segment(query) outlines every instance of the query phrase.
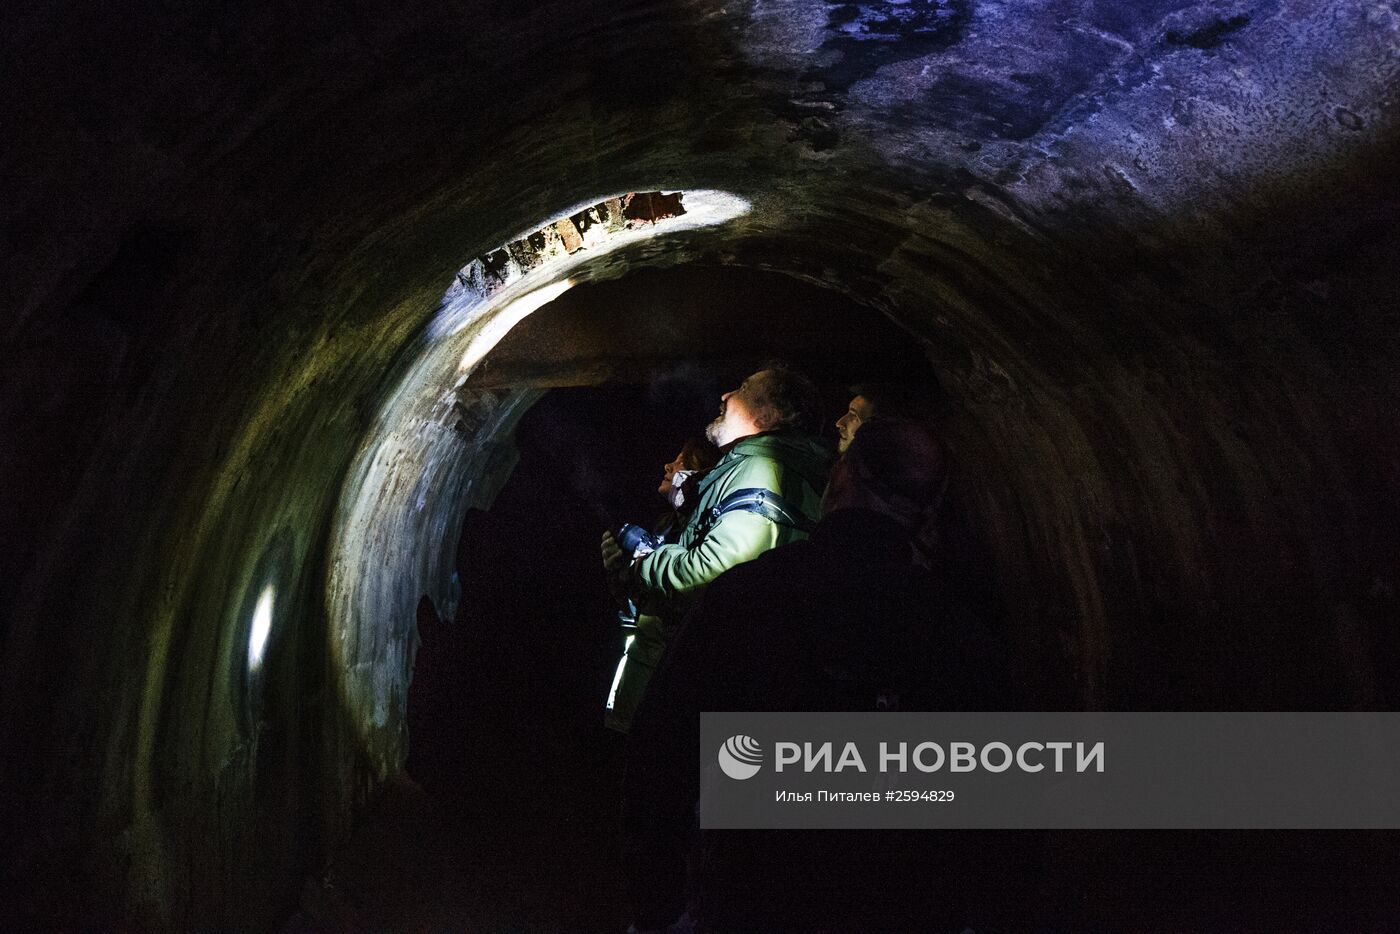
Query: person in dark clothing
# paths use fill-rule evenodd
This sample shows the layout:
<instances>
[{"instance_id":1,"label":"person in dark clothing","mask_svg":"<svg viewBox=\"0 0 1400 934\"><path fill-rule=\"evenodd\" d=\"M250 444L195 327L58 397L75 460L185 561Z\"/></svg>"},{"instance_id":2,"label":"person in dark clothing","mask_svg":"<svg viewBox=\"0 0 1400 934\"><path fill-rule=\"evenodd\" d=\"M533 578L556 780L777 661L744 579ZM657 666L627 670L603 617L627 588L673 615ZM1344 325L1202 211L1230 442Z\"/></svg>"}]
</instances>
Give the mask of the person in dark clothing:
<instances>
[{"instance_id":1,"label":"person in dark clothing","mask_svg":"<svg viewBox=\"0 0 1400 934\"><path fill-rule=\"evenodd\" d=\"M899 382L868 382L850 386L851 397L847 411L834 423L838 433L838 453L844 453L850 445L856 433L864 422L876 417L901 418L927 423L934 417L937 410L936 396L925 388Z\"/></svg>"},{"instance_id":2,"label":"person in dark clothing","mask_svg":"<svg viewBox=\"0 0 1400 934\"><path fill-rule=\"evenodd\" d=\"M975 532L969 521L967 490L959 483L956 471L951 471L953 482L941 497L937 522L929 524L927 532L938 537L937 547L926 550L931 557L936 551L946 583L958 591L958 602L988 617L999 617L1004 612L992 573L993 562L987 545ZM937 389L905 382L882 381L857 383L848 388L852 395L847 410L835 423L838 435L838 452L845 452L864 423L877 417L909 419L937 430L938 419L945 410Z\"/></svg>"},{"instance_id":3,"label":"person in dark clothing","mask_svg":"<svg viewBox=\"0 0 1400 934\"><path fill-rule=\"evenodd\" d=\"M823 517L808 540L777 549L716 579L689 615L639 712L628 752L623 816L636 930L663 929L685 909L686 855L692 844L699 776L699 715L702 710L818 711L999 709L1009 702L1002 653L979 617L961 608L936 570L944 564L921 551L939 540L927 527L936 522L947 476L943 448L928 428L906 419L870 419L834 468L822 504ZM707 833L700 845L692 907L707 930L936 930L958 918L957 879L975 870L973 854L953 853L946 840L933 833L728 831Z\"/></svg>"}]
</instances>

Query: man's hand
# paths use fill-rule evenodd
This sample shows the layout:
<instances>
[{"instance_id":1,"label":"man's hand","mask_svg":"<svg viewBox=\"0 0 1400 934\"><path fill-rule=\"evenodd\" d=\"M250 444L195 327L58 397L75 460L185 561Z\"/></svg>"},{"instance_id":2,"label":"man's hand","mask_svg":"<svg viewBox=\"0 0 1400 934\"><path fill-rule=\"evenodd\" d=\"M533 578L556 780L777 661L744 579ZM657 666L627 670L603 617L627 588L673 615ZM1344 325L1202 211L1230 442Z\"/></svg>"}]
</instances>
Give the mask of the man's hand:
<instances>
[{"instance_id":1,"label":"man's hand","mask_svg":"<svg viewBox=\"0 0 1400 934\"><path fill-rule=\"evenodd\" d=\"M604 568L611 575L616 575L625 572L630 565L631 561L630 556L626 555L618 544L611 531L605 531L602 538L601 551Z\"/></svg>"}]
</instances>

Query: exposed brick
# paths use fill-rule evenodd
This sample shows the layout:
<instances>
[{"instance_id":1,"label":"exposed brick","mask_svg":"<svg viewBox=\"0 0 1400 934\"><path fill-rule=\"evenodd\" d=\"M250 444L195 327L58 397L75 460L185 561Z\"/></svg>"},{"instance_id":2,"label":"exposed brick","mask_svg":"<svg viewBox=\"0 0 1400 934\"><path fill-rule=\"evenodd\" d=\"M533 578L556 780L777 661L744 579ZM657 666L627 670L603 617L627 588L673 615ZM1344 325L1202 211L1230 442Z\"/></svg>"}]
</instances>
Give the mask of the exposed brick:
<instances>
[{"instance_id":1,"label":"exposed brick","mask_svg":"<svg viewBox=\"0 0 1400 934\"><path fill-rule=\"evenodd\" d=\"M683 215L685 211L681 203L683 195L682 191L668 194L657 192L630 193L623 199L622 208L629 227L633 227L645 224L653 224L658 220Z\"/></svg>"},{"instance_id":2,"label":"exposed brick","mask_svg":"<svg viewBox=\"0 0 1400 934\"><path fill-rule=\"evenodd\" d=\"M540 264L543 260L539 250L544 246L543 241L536 233L525 238L508 243L506 247L511 257L519 265L522 270L526 271Z\"/></svg>"},{"instance_id":3,"label":"exposed brick","mask_svg":"<svg viewBox=\"0 0 1400 934\"><path fill-rule=\"evenodd\" d=\"M548 258L564 255L568 252L561 236L555 225L551 224L543 228L531 237L532 243L537 236L539 244L538 249L543 257Z\"/></svg>"},{"instance_id":4,"label":"exposed brick","mask_svg":"<svg viewBox=\"0 0 1400 934\"><path fill-rule=\"evenodd\" d=\"M627 225L623 215L622 198L608 200L597 205L596 207L602 219L606 232L613 233L625 229Z\"/></svg>"},{"instance_id":5,"label":"exposed brick","mask_svg":"<svg viewBox=\"0 0 1400 934\"><path fill-rule=\"evenodd\" d=\"M584 246L583 238L571 219L564 219L553 225L553 229L561 239L564 249L571 254L576 252Z\"/></svg>"}]
</instances>

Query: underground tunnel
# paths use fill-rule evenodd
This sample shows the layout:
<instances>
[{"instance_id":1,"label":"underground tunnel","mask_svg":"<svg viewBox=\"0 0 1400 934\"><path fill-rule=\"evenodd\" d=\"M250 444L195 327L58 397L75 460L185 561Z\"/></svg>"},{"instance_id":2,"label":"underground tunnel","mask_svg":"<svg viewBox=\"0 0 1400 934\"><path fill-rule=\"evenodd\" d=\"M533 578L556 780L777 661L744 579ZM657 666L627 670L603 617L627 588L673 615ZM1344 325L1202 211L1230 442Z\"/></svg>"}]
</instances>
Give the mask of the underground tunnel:
<instances>
[{"instance_id":1,"label":"underground tunnel","mask_svg":"<svg viewBox=\"0 0 1400 934\"><path fill-rule=\"evenodd\" d=\"M967 567L996 618L1024 709L1099 711L1394 711L1400 648L1400 492L1397 131L1400 8L1385 2L989 0L620 0L529 5L424 2L240 9L218 4L16 8L3 41L4 316L0 728L3 749L3 919L18 928L625 930L616 808L623 739L602 729L600 704L620 647L597 557L601 529L654 516L659 469L740 379L776 355L809 371L822 391L828 444L852 384L891 372L928 390L970 535ZM1400 829L1304 831L1053 831L1034 838L1039 868L980 896L973 929L1363 929L1399 920ZM930 840L994 854L1007 838L961 830Z\"/></svg>"}]
</instances>

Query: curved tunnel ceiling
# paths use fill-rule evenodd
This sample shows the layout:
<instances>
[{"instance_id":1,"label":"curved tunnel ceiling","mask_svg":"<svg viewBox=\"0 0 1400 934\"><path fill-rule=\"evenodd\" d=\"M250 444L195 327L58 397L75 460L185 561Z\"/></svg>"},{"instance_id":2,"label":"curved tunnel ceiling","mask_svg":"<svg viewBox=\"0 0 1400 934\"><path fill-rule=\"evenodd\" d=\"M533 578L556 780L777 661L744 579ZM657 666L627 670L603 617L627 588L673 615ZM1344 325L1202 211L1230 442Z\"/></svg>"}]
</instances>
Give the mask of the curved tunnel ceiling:
<instances>
[{"instance_id":1,"label":"curved tunnel ceiling","mask_svg":"<svg viewBox=\"0 0 1400 934\"><path fill-rule=\"evenodd\" d=\"M444 291L463 265L612 193L720 190L749 208L719 226L641 240L590 265L594 279L691 262L777 272L835 290L898 323L934 365L958 411L946 428L971 477L969 495L996 555L1024 668L1045 696L1088 706L1200 702L1261 707L1286 705L1301 682L1326 704L1374 705L1388 696L1365 652L1365 609L1396 587L1400 448L1389 411L1396 397L1396 100L1400 11L1384 3L919 0L852 4L798 0L542 3L527 16L496 2L248 12L219 7L15 11L5 39L3 114L17 144L4 156L6 276L3 496L15 546L3 557L3 734L15 796L35 827L92 818L34 849L56 887L84 889L93 917L271 923L275 910L249 892L283 892L402 753L392 741L367 750L363 727L378 714L337 690L336 609L325 598L345 502L405 498L408 487L356 483L377 433L414 427L382 416L425 361ZM440 488L457 490L508 465L509 451L492 447L522 396L480 388L460 445L474 454ZM415 600L442 563L412 543L450 528L447 509L407 526L379 580ZM1227 679L1241 652L1281 660L1247 685ZM259 678L234 677L257 642Z\"/></svg>"},{"instance_id":2,"label":"curved tunnel ceiling","mask_svg":"<svg viewBox=\"0 0 1400 934\"><path fill-rule=\"evenodd\" d=\"M738 381L766 357L784 360L820 375L823 381L846 385L883 376L937 382L921 346L882 315L839 293L780 274L728 266L689 264L672 268L638 270L622 278L574 289L518 323L483 359L464 384L470 388L593 386L603 384L648 384L685 364L725 372Z\"/></svg>"}]
</instances>

